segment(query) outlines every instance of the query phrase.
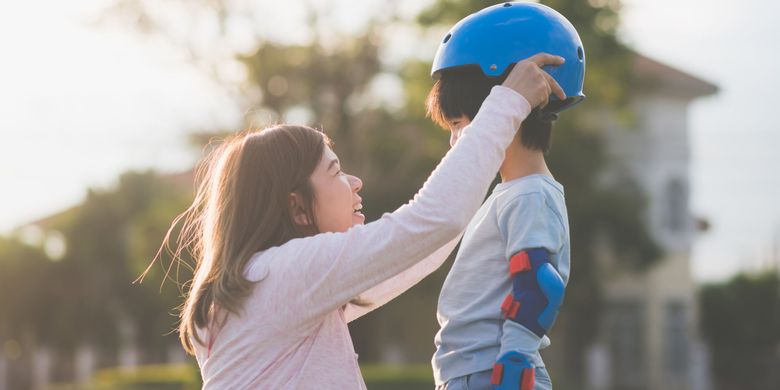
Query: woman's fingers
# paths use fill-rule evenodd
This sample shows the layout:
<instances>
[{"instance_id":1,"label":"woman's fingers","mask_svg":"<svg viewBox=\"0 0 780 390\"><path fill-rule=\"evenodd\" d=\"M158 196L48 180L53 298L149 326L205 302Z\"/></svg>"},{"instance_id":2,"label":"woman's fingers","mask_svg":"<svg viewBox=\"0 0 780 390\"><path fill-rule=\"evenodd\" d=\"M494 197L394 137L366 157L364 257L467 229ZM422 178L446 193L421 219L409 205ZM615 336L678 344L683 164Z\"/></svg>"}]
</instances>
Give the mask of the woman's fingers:
<instances>
[{"instance_id":1,"label":"woman's fingers","mask_svg":"<svg viewBox=\"0 0 780 390\"><path fill-rule=\"evenodd\" d=\"M525 60L531 62L532 62L541 68L546 65L562 65L565 61L564 57L557 56L541 52L543 53L538 53Z\"/></svg>"},{"instance_id":2,"label":"woman's fingers","mask_svg":"<svg viewBox=\"0 0 780 390\"><path fill-rule=\"evenodd\" d=\"M524 96L533 108L546 105L549 99L549 94L554 93L560 98L564 99L565 95L556 81L547 73L541 69L542 66L549 65L557 66L564 62L564 58L544 53L539 53L531 57L516 64L502 85L512 89Z\"/></svg>"},{"instance_id":3,"label":"woman's fingers","mask_svg":"<svg viewBox=\"0 0 780 390\"><path fill-rule=\"evenodd\" d=\"M546 78L551 89L551 93L555 94L560 100L566 100L566 95L564 91L557 81L548 73L543 71Z\"/></svg>"}]
</instances>

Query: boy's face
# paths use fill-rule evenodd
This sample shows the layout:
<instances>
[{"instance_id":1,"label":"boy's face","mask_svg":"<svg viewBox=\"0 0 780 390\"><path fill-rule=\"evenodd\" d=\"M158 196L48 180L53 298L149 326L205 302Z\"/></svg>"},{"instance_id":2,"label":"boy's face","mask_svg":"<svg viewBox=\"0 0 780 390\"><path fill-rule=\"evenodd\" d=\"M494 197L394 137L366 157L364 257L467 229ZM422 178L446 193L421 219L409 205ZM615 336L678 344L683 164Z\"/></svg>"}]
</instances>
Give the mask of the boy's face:
<instances>
[{"instance_id":1,"label":"boy's face","mask_svg":"<svg viewBox=\"0 0 780 390\"><path fill-rule=\"evenodd\" d=\"M470 124L470 119L464 115L447 121L448 126L451 133L450 140L450 146L453 148L462 133L463 129Z\"/></svg>"}]
</instances>

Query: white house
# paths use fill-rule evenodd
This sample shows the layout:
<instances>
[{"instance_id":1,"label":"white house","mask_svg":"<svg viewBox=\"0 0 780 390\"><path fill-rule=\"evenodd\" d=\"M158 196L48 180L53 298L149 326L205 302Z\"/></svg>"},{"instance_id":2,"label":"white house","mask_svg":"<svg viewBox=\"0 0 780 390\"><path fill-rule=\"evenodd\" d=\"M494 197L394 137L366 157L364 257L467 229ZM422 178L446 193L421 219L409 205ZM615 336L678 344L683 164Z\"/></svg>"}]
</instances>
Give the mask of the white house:
<instances>
[{"instance_id":1,"label":"white house","mask_svg":"<svg viewBox=\"0 0 780 390\"><path fill-rule=\"evenodd\" d=\"M634 71L638 87L630 102L636 117L630 126L615 120L608 120L609 153L615 163L607 175L608 179L636 185L647 198L646 221L652 235L664 252L664 258L643 274L629 272L619 266L620 259L605 254L608 271L605 292L607 305L598 341L591 351L588 364L590 388L597 390L607 389L668 390L709 388L706 350L700 342L698 335L696 288L691 276L690 251L700 224L691 214L689 207L690 179L690 152L688 128L688 112L690 103L698 98L714 94L719 90L715 85L661 63L638 54L634 57Z\"/></svg>"}]
</instances>

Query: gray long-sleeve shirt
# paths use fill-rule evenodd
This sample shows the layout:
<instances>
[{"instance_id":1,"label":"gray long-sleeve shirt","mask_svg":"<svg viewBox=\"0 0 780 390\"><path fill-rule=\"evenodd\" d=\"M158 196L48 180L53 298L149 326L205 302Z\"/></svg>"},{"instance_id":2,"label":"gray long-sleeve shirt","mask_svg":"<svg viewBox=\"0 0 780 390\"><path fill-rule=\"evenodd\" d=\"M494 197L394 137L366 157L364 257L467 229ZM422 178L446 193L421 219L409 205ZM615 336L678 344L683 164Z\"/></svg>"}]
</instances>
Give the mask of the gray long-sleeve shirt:
<instances>
[{"instance_id":1,"label":"gray long-sleeve shirt","mask_svg":"<svg viewBox=\"0 0 780 390\"><path fill-rule=\"evenodd\" d=\"M563 186L550 176L537 174L498 184L467 227L457 257L440 293L437 316L441 327L435 338L436 350L432 360L436 384L441 385L454 378L490 369L499 357L509 351L517 351L527 356L536 367L545 366L538 351L551 343L547 336L541 338L518 323L503 319L500 306L512 287L509 271L509 259L519 251L534 248L544 248L551 253L551 262L566 283L568 281L570 260L569 245L569 231Z\"/></svg>"}]
</instances>

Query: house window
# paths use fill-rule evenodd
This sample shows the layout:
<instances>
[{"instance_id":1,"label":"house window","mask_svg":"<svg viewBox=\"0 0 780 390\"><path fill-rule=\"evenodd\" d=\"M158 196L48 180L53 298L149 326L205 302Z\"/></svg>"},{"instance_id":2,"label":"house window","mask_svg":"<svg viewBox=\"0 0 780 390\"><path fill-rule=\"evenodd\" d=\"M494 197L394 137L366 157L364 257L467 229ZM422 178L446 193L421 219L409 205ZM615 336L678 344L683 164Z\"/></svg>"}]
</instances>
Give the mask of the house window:
<instances>
[{"instance_id":1,"label":"house window","mask_svg":"<svg viewBox=\"0 0 780 390\"><path fill-rule=\"evenodd\" d=\"M666 221L667 228L673 231L681 231L686 227L687 215L687 196L685 187L682 181L678 179L673 179L667 184L666 195L667 200L666 213Z\"/></svg>"},{"instance_id":2,"label":"house window","mask_svg":"<svg viewBox=\"0 0 780 390\"><path fill-rule=\"evenodd\" d=\"M614 385L621 389L643 389L646 381L645 374L645 350L644 306L639 302L622 302L610 305L608 319L608 333L609 337L611 369Z\"/></svg>"},{"instance_id":3,"label":"house window","mask_svg":"<svg viewBox=\"0 0 780 390\"><path fill-rule=\"evenodd\" d=\"M687 308L682 302L673 302L666 305L664 338L665 342L664 361L667 373L671 376L678 377L683 377L687 374L688 368L689 351L688 346L689 342L686 325L687 319Z\"/></svg>"}]
</instances>

